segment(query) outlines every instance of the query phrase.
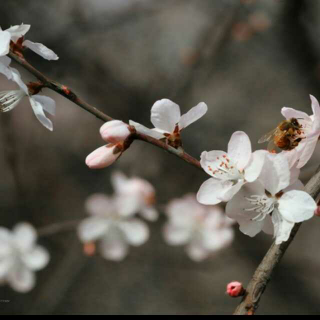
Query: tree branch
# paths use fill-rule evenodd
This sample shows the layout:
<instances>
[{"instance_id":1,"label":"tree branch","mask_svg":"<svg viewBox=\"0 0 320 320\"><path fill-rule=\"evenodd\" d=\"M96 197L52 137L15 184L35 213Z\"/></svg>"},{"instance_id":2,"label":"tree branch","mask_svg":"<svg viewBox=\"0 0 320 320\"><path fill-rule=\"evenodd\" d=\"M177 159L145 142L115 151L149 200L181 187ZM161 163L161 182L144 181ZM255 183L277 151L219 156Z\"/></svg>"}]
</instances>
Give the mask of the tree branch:
<instances>
[{"instance_id":1,"label":"tree branch","mask_svg":"<svg viewBox=\"0 0 320 320\"><path fill-rule=\"evenodd\" d=\"M294 239L300 228L302 224L297 224L294 228L288 241L280 245L273 244L264 258L262 262L255 272L255 273L247 289L246 294L240 304L235 311L234 315L254 315L259 306L259 303L275 269L282 259L287 250ZM306 191L316 200L320 194L320 174L319 170L311 179L306 186Z\"/></svg>"},{"instance_id":2,"label":"tree branch","mask_svg":"<svg viewBox=\"0 0 320 320\"><path fill-rule=\"evenodd\" d=\"M9 57L21 66L28 71L40 81L43 85L43 86L52 90L66 98L104 122L112 121L113 119L95 107L89 104L83 100L78 97L75 93L66 86L48 78L29 63L22 57L10 52ZM140 140L146 142L164 150L171 154L176 156L197 168L202 170L201 166L199 161L188 154L182 149L176 149L166 144L166 143L143 134L136 133L132 135L134 140Z\"/></svg>"}]
</instances>

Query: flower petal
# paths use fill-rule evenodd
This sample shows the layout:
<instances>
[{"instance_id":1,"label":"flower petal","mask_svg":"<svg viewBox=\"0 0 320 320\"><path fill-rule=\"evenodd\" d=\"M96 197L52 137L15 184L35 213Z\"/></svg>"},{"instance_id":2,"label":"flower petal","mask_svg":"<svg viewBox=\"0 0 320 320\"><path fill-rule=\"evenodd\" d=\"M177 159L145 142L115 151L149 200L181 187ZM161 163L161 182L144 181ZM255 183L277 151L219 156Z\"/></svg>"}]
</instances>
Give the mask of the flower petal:
<instances>
[{"instance_id":1,"label":"flower petal","mask_svg":"<svg viewBox=\"0 0 320 320\"><path fill-rule=\"evenodd\" d=\"M8 275L8 281L12 288L16 291L20 293L26 293L30 291L35 287L36 281L34 273L22 264L16 266L12 269Z\"/></svg>"},{"instance_id":2,"label":"flower petal","mask_svg":"<svg viewBox=\"0 0 320 320\"><path fill-rule=\"evenodd\" d=\"M219 196L218 198L223 202L227 202L229 201L238 193L245 183L243 180L238 180L238 182L230 187L221 197Z\"/></svg>"},{"instance_id":3,"label":"flower petal","mask_svg":"<svg viewBox=\"0 0 320 320\"><path fill-rule=\"evenodd\" d=\"M117 193L121 193L124 188L125 190L125 188L127 184L129 179L122 173L118 171L114 172L113 172L111 176L111 183L115 192Z\"/></svg>"},{"instance_id":4,"label":"flower petal","mask_svg":"<svg viewBox=\"0 0 320 320\"><path fill-rule=\"evenodd\" d=\"M11 34L8 32L4 31L0 31L0 57L5 56L9 53L10 49Z\"/></svg>"},{"instance_id":5,"label":"flower petal","mask_svg":"<svg viewBox=\"0 0 320 320\"><path fill-rule=\"evenodd\" d=\"M264 165L265 159L265 157L268 152L263 150L260 150L253 153L252 156L251 160L248 165L245 169L245 180L250 183L256 181L260 175Z\"/></svg>"},{"instance_id":6,"label":"flower petal","mask_svg":"<svg viewBox=\"0 0 320 320\"><path fill-rule=\"evenodd\" d=\"M15 42L22 37L30 30L31 26L30 25L26 25L23 24L19 25L13 26L6 30L6 32L9 32L11 36L11 40Z\"/></svg>"},{"instance_id":7,"label":"flower petal","mask_svg":"<svg viewBox=\"0 0 320 320\"><path fill-rule=\"evenodd\" d=\"M46 267L49 262L50 259L48 251L43 248L44 247L37 246L32 250L22 255L21 259L28 268L33 271L38 271Z\"/></svg>"},{"instance_id":8,"label":"flower petal","mask_svg":"<svg viewBox=\"0 0 320 320\"><path fill-rule=\"evenodd\" d=\"M301 169L301 168L305 166L311 158L316 148L318 141L318 137L312 137L314 138L307 139L305 142L306 144L299 159L299 164L298 162L297 168Z\"/></svg>"},{"instance_id":9,"label":"flower petal","mask_svg":"<svg viewBox=\"0 0 320 320\"><path fill-rule=\"evenodd\" d=\"M15 244L19 247L21 251L26 251L32 249L37 239L37 233L34 227L31 225L27 223L19 223L13 230L13 237Z\"/></svg>"},{"instance_id":10,"label":"flower petal","mask_svg":"<svg viewBox=\"0 0 320 320\"><path fill-rule=\"evenodd\" d=\"M271 216L267 216L265 220L264 221L263 229L262 231L267 234L270 235L274 235L274 224L273 224Z\"/></svg>"},{"instance_id":11,"label":"flower petal","mask_svg":"<svg viewBox=\"0 0 320 320\"><path fill-rule=\"evenodd\" d=\"M151 121L154 127L165 131L169 133L173 133L177 124L179 123L181 116L180 107L173 102L167 99L162 99L164 100L157 101L154 105L151 110Z\"/></svg>"},{"instance_id":12,"label":"flower petal","mask_svg":"<svg viewBox=\"0 0 320 320\"><path fill-rule=\"evenodd\" d=\"M169 245L176 246L184 245L188 243L191 239L192 233L192 229L173 225L169 223L165 226L164 231L164 237L166 241Z\"/></svg>"},{"instance_id":13,"label":"flower petal","mask_svg":"<svg viewBox=\"0 0 320 320\"><path fill-rule=\"evenodd\" d=\"M302 119L307 121L311 121L310 116L304 112L299 111L292 108L283 107L281 112L284 117L288 120L293 119L291 118Z\"/></svg>"},{"instance_id":14,"label":"flower petal","mask_svg":"<svg viewBox=\"0 0 320 320\"><path fill-rule=\"evenodd\" d=\"M97 217L93 217L85 220L79 225L78 230L78 235L80 239L83 243L93 242L107 234L110 227L110 222L106 219L101 218Z\"/></svg>"},{"instance_id":15,"label":"flower petal","mask_svg":"<svg viewBox=\"0 0 320 320\"><path fill-rule=\"evenodd\" d=\"M11 68L9 67L11 63L11 59L5 56L1 57L1 54L0 57L0 73L1 73L6 76L8 80L12 80L13 78L13 76Z\"/></svg>"},{"instance_id":16,"label":"flower petal","mask_svg":"<svg viewBox=\"0 0 320 320\"><path fill-rule=\"evenodd\" d=\"M215 205L221 203L223 198L227 191L231 189L233 185L231 181L221 181L211 178L202 184L199 191L197 195L197 199L201 204L208 205Z\"/></svg>"},{"instance_id":17,"label":"flower petal","mask_svg":"<svg viewBox=\"0 0 320 320\"><path fill-rule=\"evenodd\" d=\"M279 205L278 209L281 215L288 221L295 223L300 223L307 220L311 219L314 215L314 211L317 209L317 205L313 198L307 193L302 191L294 190L285 193L278 201Z\"/></svg>"},{"instance_id":18,"label":"flower petal","mask_svg":"<svg viewBox=\"0 0 320 320\"><path fill-rule=\"evenodd\" d=\"M103 217L107 217L108 215L113 213L115 209L114 204L112 199L103 194L95 194L87 198L85 205L87 211L90 215Z\"/></svg>"},{"instance_id":19,"label":"flower petal","mask_svg":"<svg viewBox=\"0 0 320 320\"><path fill-rule=\"evenodd\" d=\"M143 218L151 222L155 222L158 219L159 215L158 211L153 207L144 207L146 208L142 208L140 214Z\"/></svg>"},{"instance_id":20,"label":"flower petal","mask_svg":"<svg viewBox=\"0 0 320 320\"><path fill-rule=\"evenodd\" d=\"M179 129L181 130L187 127L201 118L207 113L208 109L207 105L206 104L202 102L195 107L190 110L189 112L183 115L182 116L179 123Z\"/></svg>"},{"instance_id":21,"label":"flower petal","mask_svg":"<svg viewBox=\"0 0 320 320\"><path fill-rule=\"evenodd\" d=\"M43 58L50 61L53 60L58 60L59 58L52 50L48 48L44 45L40 43L35 43L31 41L27 40L23 42L23 46L27 47L28 48Z\"/></svg>"},{"instance_id":22,"label":"flower petal","mask_svg":"<svg viewBox=\"0 0 320 320\"><path fill-rule=\"evenodd\" d=\"M133 246L140 246L146 242L149 238L149 229L147 225L143 222L141 220L135 219L131 219L130 221L122 222L119 226L119 227L124 233L129 244Z\"/></svg>"},{"instance_id":23,"label":"flower petal","mask_svg":"<svg viewBox=\"0 0 320 320\"><path fill-rule=\"evenodd\" d=\"M142 125L131 120L129 122L130 125L135 127L136 131L140 134L144 134L145 135L150 136L158 140L163 139L164 137L163 133L156 131L152 129L150 129Z\"/></svg>"},{"instance_id":24,"label":"flower petal","mask_svg":"<svg viewBox=\"0 0 320 320\"><path fill-rule=\"evenodd\" d=\"M53 131L53 125L51 121L46 116L43 109L43 105L32 97L29 98L33 110L35 115L42 125L48 129L48 130Z\"/></svg>"},{"instance_id":25,"label":"flower petal","mask_svg":"<svg viewBox=\"0 0 320 320\"><path fill-rule=\"evenodd\" d=\"M285 220L278 211L279 210L275 210L272 215L272 220L274 225L274 229L275 233L274 233L276 240L276 245L280 245L282 243L287 241L290 237L291 232L295 224L291 222Z\"/></svg>"},{"instance_id":26,"label":"flower petal","mask_svg":"<svg viewBox=\"0 0 320 320\"><path fill-rule=\"evenodd\" d=\"M0 260L0 279L5 278L14 265L14 259L10 257L7 257Z\"/></svg>"},{"instance_id":27,"label":"flower petal","mask_svg":"<svg viewBox=\"0 0 320 320\"><path fill-rule=\"evenodd\" d=\"M240 132L235 132L232 136L228 146L228 154L230 158L236 165L239 170L242 170L247 166L251 159L252 153L252 149L250 140L247 134L239 131Z\"/></svg>"},{"instance_id":28,"label":"flower petal","mask_svg":"<svg viewBox=\"0 0 320 320\"><path fill-rule=\"evenodd\" d=\"M289 167L287 159L282 153L276 155L274 154L269 154L265 157L265 161L263 169L261 173L260 179L264 185L266 190L272 194L270 195L275 195L282 190L289 186L290 182L290 178L291 176Z\"/></svg>"},{"instance_id":29,"label":"flower petal","mask_svg":"<svg viewBox=\"0 0 320 320\"><path fill-rule=\"evenodd\" d=\"M33 98L35 100L42 105L42 106L44 110L45 111L54 116L55 115L56 105L55 101L53 99L46 96L36 95L34 95Z\"/></svg>"},{"instance_id":30,"label":"flower petal","mask_svg":"<svg viewBox=\"0 0 320 320\"><path fill-rule=\"evenodd\" d=\"M320 129L320 108L318 100L313 96L311 94L310 98L311 98L313 114L314 115L313 124L314 122L313 130L315 131L319 131Z\"/></svg>"},{"instance_id":31,"label":"flower petal","mask_svg":"<svg viewBox=\"0 0 320 320\"><path fill-rule=\"evenodd\" d=\"M192 242L187 248L186 250L188 255L190 258L191 259L196 262L201 262L208 258L210 254L210 252L198 243L196 242Z\"/></svg>"},{"instance_id":32,"label":"flower petal","mask_svg":"<svg viewBox=\"0 0 320 320\"><path fill-rule=\"evenodd\" d=\"M203 237L203 244L206 249L212 252L218 251L224 248L225 248L231 244L234 238L234 233L233 229L229 228L222 228L224 229L211 230L207 230L207 232L204 232Z\"/></svg>"},{"instance_id":33,"label":"flower petal","mask_svg":"<svg viewBox=\"0 0 320 320\"><path fill-rule=\"evenodd\" d=\"M127 243L125 238L121 231L114 228L113 228L109 234L108 234L102 239L100 249L102 255L105 259L117 262L121 261L127 256L129 249L128 243Z\"/></svg>"}]
</instances>

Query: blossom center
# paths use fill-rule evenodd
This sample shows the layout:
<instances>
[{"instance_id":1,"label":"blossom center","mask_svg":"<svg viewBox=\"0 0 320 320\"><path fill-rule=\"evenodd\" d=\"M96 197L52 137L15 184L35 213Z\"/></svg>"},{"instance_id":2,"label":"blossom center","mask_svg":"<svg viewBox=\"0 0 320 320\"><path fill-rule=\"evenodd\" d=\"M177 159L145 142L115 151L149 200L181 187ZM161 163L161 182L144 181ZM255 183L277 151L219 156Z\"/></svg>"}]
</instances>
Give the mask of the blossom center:
<instances>
[{"instance_id":1,"label":"blossom center","mask_svg":"<svg viewBox=\"0 0 320 320\"><path fill-rule=\"evenodd\" d=\"M250 203L250 205L253 207L245 209L245 211L250 212L254 212L258 213L256 217L251 220L259 222L262 221L266 218L266 216L270 214L274 211L276 204L276 199L269 197L266 195L254 195L245 199Z\"/></svg>"},{"instance_id":2,"label":"blossom center","mask_svg":"<svg viewBox=\"0 0 320 320\"><path fill-rule=\"evenodd\" d=\"M235 182L233 183L236 183L240 180L244 180L244 172L239 170L230 158L226 155L225 155L221 157L217 157L217 164L214 168L210 166L209 165L209 170L211 171L214 178L221 180L230 180Z\"/></svg>"},{"instance_id":3,"label":"blossom center","mask_svg":"<svg viewBox=\"0 0 320 320\"><path fill-rule=\"evenodd\" d=\"M7 112L11 110L17 106L22 99L26 96L27 96L25 92L22 90L13 90L11 91L5 91L0 93L0 111L3 112Z\"/></svg>"}]
</instances>

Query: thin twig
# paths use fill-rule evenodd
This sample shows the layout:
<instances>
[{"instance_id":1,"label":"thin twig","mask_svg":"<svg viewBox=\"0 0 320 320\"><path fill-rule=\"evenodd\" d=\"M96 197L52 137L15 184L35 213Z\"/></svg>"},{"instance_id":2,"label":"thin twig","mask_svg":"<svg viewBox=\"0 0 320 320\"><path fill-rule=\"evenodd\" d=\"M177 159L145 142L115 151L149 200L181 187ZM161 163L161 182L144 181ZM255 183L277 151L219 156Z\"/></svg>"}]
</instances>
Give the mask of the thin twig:
<instances>
[{"instance_id":1,"label":"thin twig","mask_svg":"<svg viewBox=\"0 0 320 320\"><path fill-rule=\"evenodd\" d=\"M288 241L280 245L273 244L264 258L262 262L255 272L255 273L247 289L246 294L243 300L237 308L234 315L254 315L259 306L259 303L264 292L270 280L274 270L280 262L299 230L302 224L297 224L294 228ZM320 172L318 171L314 177L310 180L306 186L306 191L316 200L320 194Z\"/></svg>"},{"instance_id":2,"label":"thin twig","mask_svg":"<svg viewBox=\"0 0 320 320\"><path fill-rule=\"evenodd\" d=\"M50 89L63 96L77 105L88 112L92 114L102 121L107 122L113 120L112 118L93 106L81 99L70 89L66 86L61 84L56 81L52 80L39 71L30 64L23 58L12 53L10 53L9 56L11 58L29 72L42 82L45 87ZM176 149L168 145L164 142L160 141L149 136L142 134L136 133L133 135L133 139L140 140L146 142L164 150L178 157L201 170L202 170L201 166L199 161L188 154L181 149Z\"/></svg>"},{"instance_id":3,"label":"thin twig","mask_svg":"<svg viewBox=\"0 0 320 320\"><path fill-rule=\"evenodd\" d=\"M48 237L54 235L58 233L65 232L75 229L80 223L80 221L78 220L73 220L75 221L70 221L66 222L58 223L45 227L38 229L38 236L41 237Z\"/></svg>"}]
</instances>

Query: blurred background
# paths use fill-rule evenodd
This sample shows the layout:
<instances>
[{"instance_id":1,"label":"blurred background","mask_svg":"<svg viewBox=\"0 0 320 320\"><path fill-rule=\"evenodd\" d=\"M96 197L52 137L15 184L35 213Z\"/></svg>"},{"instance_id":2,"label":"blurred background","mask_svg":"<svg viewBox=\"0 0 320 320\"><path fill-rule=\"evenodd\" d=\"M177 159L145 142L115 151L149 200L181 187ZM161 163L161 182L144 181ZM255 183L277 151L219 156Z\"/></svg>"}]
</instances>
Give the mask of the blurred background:
<instances>
[{"instance_id":1,"label":"blurred background","mask_svg":"<svg viewBox=\"0 0 320 320\"><path fill-rule=\"evenodd\" d=\"M5 29L22 22L33 26L27 38L51 47L61 58L56 62L47 62L28 52L27 59L47 75L69 86L83 98L114 118L126 121L130 119L150 126L150 109L157 99L168 98L179 104L184 113L202 100L209 105L209 113L183 133L184 149L197 158L203 150L225 150L231 134L237 130L247 131L257 149L256 141L281 121L280 107L287 106L310 112L310 93L320 98L320 2L316 0L200 0L50 0L1 0L1 27ZM128 258L122 263L108 262L99 257L86 258L74 231L62 233L40 240L50 251L52 260L49 266L38 274L38 285L30 294L20 295L5 287L0 287L0 300L11 300L9 304L0 304L0 314L231 314L238 302L225 296L226 283L235 280L247 283L272 242L270 237L263 235L250 239L237 231L233 246L203 263L197 264L188 259L183 249L165 245L162 235L164 216L156 223L151 225L152 235L147 245L131 250ZM53 92L44 91L58 102L53 134L43 128L35 118L27 101L8 114L1 114L0 159L1 170L0 191L1 225L10 228L20 221L29 221L38 228L85 217L84 200L94 192L112 193L109 176L117 168L130 176L139 175L155 185L160 208L170 200L198 190L207 175L168 154L142 142L135 142L113 167L100 171L89 171L83 160L92 151L103 144L98 131L102 122ZM263 298L258 314L319 314L320 260L318 245L320 222L315 219L305 224L276 273ZM320 160L320 150L302 173L303 180L308 181ZM0 77L0 90L14 88L13 84ZM29 74L22 72L25 80L32 80Z\"/></svg>"}]
</instances>

